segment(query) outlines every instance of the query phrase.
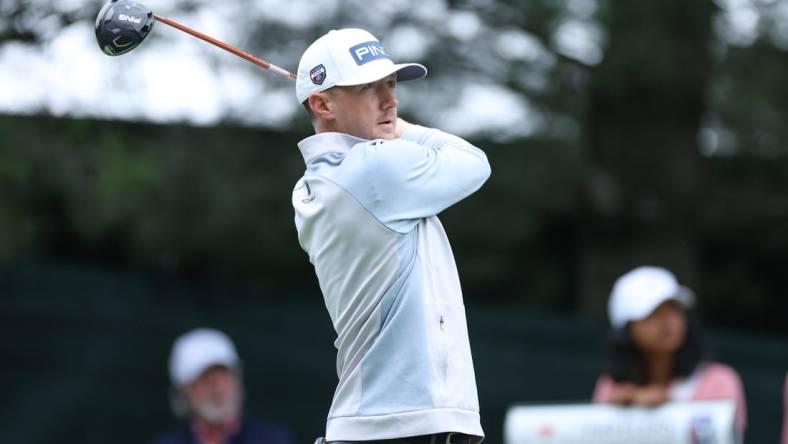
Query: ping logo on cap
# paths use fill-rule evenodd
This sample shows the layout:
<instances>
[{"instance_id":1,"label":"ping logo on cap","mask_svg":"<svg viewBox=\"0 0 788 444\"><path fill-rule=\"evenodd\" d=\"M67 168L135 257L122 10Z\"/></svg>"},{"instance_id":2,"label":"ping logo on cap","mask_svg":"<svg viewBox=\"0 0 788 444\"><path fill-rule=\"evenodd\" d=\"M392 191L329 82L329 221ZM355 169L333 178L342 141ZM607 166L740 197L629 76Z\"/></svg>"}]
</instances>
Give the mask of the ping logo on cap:
<instances>
[{"instance_id":1,"label":"ping logo on cap","mask_svg":"<svg viewBox=\"0 0 788 444\"><path fill-rule=\"evenodd\" d=\"M310 78L313 83L317 85L321 85L324 81L326 77L326 70L324 65L320 64L310 70Z\"/></svg>"},{"instance_id":2,"label":"ping logo on cap","mask_svg":"<svg viewBox=\"0 0 788 444\"><path fill-rule=\"evenodd\" d=\"M389 60L389 57L382 45L377 41L370 41L356 45L350 48L350 52L357 65L362 65L375 60L384 58Z\"/></svg>"}]
</instances>

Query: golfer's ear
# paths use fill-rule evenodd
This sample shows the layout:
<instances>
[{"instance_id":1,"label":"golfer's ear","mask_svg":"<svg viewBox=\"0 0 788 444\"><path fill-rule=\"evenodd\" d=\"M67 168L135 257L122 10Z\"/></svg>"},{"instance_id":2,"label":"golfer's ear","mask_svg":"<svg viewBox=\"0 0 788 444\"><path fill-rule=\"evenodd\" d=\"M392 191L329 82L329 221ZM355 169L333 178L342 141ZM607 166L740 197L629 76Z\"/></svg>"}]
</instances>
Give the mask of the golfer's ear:
<instances>
[{"instance_id":1,"label":"golfer's ear","mask_svg":"<svg viewBox=\"0 0 788 444\"><path fill-rule=\"evenodd\" d=\"M330 94L323 92L318 92L310 95L308 99L309 106L312 112L315 117L324 120L330 120L334 118L333 107L331 100Z\"/></svg>"}]
</instances>

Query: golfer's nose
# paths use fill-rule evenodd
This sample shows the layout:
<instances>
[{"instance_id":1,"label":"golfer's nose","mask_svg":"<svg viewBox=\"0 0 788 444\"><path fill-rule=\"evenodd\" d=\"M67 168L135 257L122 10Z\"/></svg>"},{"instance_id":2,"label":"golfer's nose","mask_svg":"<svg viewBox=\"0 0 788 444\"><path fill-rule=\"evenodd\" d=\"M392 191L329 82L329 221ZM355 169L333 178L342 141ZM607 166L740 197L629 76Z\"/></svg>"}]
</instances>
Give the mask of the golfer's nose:
<instances>
[{"instance_id":1,"label":"golfer's nose","mask_svg":"<svg viewBox=\"0 0 788 444\"><path fill-rule=\"evenodd\" d=\"M398 100L396 96L396 89L393 87L387 85L383 85L378 91L379 101L383 110L398 106Z\"/></svg>"}]
</instances>

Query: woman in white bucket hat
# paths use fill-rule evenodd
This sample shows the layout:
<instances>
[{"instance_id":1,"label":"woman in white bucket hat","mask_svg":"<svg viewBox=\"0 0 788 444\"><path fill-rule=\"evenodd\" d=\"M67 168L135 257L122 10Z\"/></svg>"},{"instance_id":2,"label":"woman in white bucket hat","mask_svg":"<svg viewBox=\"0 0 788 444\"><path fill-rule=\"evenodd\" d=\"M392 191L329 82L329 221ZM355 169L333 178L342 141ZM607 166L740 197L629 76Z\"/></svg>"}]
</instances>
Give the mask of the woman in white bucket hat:
<instances>
[{"instance_id":1,"label":"woman in white bucket hat","mask_svg":"<svg viewBox=\"0 0 788 444\"><path fill-rule=\"evenodd\" d=\"M698 335L698 327L687 312L694 304L694 294L690 289L679 284L674 275L663 267L641 266L623 275L614 284L608 303L608 313L613 330L608 352L608 372L599 378L593 396L594 402L650 406L658 405L668 401L691 400L730 399L736 403L736 429L741 440L746 424L746 405L743 387L737 372L729 366L704 359Z\"/></svg>"}]
</instances>

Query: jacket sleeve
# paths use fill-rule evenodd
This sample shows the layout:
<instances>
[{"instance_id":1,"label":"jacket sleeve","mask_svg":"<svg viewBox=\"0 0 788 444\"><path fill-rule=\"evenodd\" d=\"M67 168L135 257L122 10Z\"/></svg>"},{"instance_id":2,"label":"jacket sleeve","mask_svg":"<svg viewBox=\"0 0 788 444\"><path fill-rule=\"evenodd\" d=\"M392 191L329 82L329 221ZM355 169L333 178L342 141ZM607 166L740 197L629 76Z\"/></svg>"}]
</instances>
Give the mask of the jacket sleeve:
<instances>
[{"instance_id":1,"label":"jacket sleeve","mask_svg":"<svg viewBox=\"0 0 788 444\"><path fill-rule=\"evenodd\" d=\"M340 184L383 224L396 232L408 232L415 226L419 219L435 215L478 190L490 175L490 165L484 152L459 137L438 130L412 124L400 139L371 141L355 146L343 165L347 173L341 176Z\"/></svg>"}]
</instances>

